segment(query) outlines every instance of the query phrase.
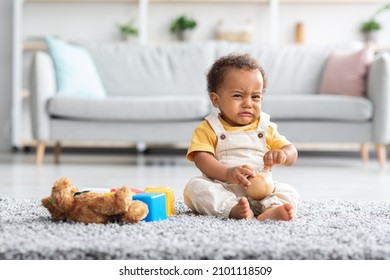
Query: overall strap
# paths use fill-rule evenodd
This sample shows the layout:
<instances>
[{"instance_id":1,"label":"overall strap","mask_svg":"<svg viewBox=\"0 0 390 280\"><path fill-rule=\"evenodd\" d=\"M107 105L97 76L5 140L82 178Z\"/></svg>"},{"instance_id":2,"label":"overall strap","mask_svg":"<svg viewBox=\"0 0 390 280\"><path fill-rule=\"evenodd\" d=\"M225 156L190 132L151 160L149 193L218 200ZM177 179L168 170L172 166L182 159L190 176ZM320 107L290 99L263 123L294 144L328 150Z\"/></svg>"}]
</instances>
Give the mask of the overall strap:
<instances>
[{"instance_id":1,"label":"overall strap","mask_svg":"<svg viewBox=\"0 0 390 280\"><path fill-rule=\"evenodd\" d=\"M223 126L218 118L219 117L215 114L210 114L210 115L206 117L206 119L214 131L217 135L225 131L224 127Z\"/></svg>"},{"instance_id":2,"label":"overall strap","mask_svg":"<svg viewBox=\"0 0 390 280\"><path fill-rule=\"evenodd\" d=\"M266 134L268 132L268 128L270 120L270 115L266 114L268 113L261 112L260 117L260 121L257 129L259 130L263 130Z\"/></svg>"}]
</instances>

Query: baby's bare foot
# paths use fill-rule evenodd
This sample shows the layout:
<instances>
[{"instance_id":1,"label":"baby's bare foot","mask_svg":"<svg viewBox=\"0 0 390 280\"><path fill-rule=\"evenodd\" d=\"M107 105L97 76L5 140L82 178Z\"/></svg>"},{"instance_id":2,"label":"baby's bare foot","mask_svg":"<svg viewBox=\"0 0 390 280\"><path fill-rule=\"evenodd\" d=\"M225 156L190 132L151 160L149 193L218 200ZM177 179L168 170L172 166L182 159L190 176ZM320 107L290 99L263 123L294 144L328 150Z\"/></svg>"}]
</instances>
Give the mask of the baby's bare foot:
<instances>
[{"instance_id":1,"label":"baby's bare foot","mask_svg":"<svg viewBox=\"0 0 390 280\"><path fill-rule=\"evenodd\" d=\"M286 204L277 206L272 206L268 208L261 214L257 217L257 219L262 221L267 219L276 220L280 220L289 221L293 219L293 208L291 204L287 203Z\"/></svg>"},{"instance_id":2,"label":"baby's bare foot","mask_svg":"<svg viewBox=\"0 0 390 280\"><path fill-rule=\"evenodd\" d=\"M229 218L242 219L249 219L254 217L254 214L250 207L249 203L247 199L248 198L242 197L239 201L232 209L230 213Z\"/></svg>"}]
</instances>

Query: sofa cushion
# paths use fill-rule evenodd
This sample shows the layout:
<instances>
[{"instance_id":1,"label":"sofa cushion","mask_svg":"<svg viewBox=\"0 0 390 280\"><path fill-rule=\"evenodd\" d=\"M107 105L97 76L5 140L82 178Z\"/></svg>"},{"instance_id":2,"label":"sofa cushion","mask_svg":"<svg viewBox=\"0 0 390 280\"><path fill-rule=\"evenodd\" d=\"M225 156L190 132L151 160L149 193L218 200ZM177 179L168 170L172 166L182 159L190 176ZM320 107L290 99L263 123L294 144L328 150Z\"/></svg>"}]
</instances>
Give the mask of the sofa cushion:
<instances>
[{"instance_id":1,"label":"sofa cushion","mask_svg":"<svg viewBox=\"0 0 390 280\"><path fill-rule=\"evenodd\" d=\"M207 95L203 96L185 96L166 95L168 96L141 97L143 96L123 97L108 97L105 99L85 99L56 96L50 99L48 105L48 111L51 116L61 118L88 120L117 121L156 121L173 120L177 121L197 119L203 118L209 114L211 109L210 102Z\"/></svg>"},{"instance_id":2,"label":"sofa cushion","mask_svg":"<svg viewBox=\"0 0 390 280\"><path fill-rule=\"evenodd\" d=\"M366 73L368 66L373 61L374 51L373 45L369 44L360 50L354 51L335 51L329 56L322 78L319 90L321 94L337 94L363 97L365 93Z\"/></svg>"},{"instance_id":3,"label":"sofa cushion","mask_svg":"<svg viewBox=\"0 0 390 280\"><path fill-rule=\"evenodd\" d=\"M143 96L190 95L194 95L205 94L207 90L205 74L207 70L213 62L215 58L215 45L211 43L192 43L172 44L160 46L147 46L135 44L122 43L80 42L79 44L87 48L93 58L106 90L107 94L113 96L132 96L136 95Z\"/></svg>"},{"instance_id":4,"label":"sofa cushion","mask_svg":"<svg viewBox=\"0 0 390 280\"><path fill-rule=\"evenodd\" d=\"M284 96L274 96L265 94L262 109L263 110L271 115L272 120L313 120L336 121L367 121L371 119L373 115L373 105L369 99L358 97L330 95L310 95L292 96L288 95Z\"/></svg>"}]
</instances>

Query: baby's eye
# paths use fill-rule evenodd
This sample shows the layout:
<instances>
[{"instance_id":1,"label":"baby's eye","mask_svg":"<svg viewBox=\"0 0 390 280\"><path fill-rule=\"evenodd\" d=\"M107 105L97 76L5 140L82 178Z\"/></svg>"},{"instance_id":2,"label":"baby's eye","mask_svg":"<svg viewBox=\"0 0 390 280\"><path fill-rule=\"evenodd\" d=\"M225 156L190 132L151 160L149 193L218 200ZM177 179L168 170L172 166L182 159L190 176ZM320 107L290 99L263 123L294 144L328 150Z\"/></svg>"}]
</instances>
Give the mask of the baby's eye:
<instances>
[{"instance_id":1,"label":"baby's eye","mask_svg":"<svg viewBox=\"0 0 390 280\"><path fill-rule=\"evenodd\" d=\"M252 95L252 99L257 100L261 100L261 95L255 94L257 95Z\"/></svg>"},{"instance_id":2,"label":"baby's eye","mask_svg":"<svg viewBox=\"0 0 390 280\"><path fill-rule=\"evenodd\" d=\"M233 98L240 98L243 96L240 94L235 94L234 93Z\"/></svg>"}]
</instances>

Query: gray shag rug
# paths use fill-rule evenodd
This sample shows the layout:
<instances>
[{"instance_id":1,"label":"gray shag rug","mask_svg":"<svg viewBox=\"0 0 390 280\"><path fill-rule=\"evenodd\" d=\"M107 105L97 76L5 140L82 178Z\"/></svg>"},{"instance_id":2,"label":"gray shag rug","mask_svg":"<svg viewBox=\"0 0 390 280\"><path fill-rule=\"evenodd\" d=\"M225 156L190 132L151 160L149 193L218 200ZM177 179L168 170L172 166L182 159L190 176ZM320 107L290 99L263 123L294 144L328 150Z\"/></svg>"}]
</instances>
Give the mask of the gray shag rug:
<instances>
[{"instance_id":1,"label":"gray shag rug","mask_svg":"<svg viewBox=\"0 0 390 280\"><path fill-rule=\"evenodd\" d=\"M176 214L163 221L153 222L141 222L137 224L120 224L116 223L104 225L92 224L87 225L73 222L52 222L46 209L41 206L39 200L25 200L6 198L0 198L0 259L64 259L68 260L91 259L110 259L123 260L128 259L157 260L190 259L194 260L211 259L217 260L228 259L258 259L275 260L316 259L390 259L390 201L339 201L335 200L323 201L303 201L302 207L294 220L290 222L278 221L237 220L195 215L189 211L181 199L175 203Z\"/></svg>"}]
</instances>

